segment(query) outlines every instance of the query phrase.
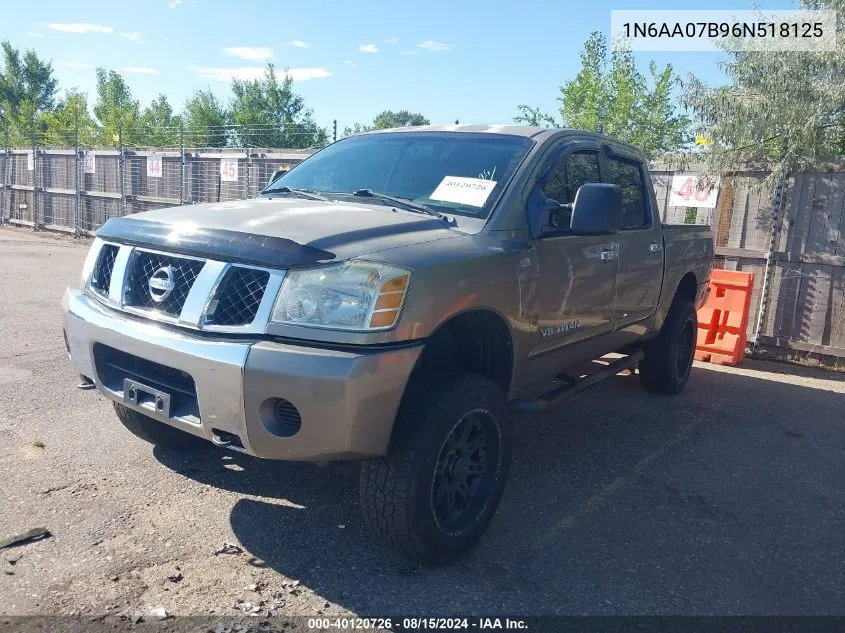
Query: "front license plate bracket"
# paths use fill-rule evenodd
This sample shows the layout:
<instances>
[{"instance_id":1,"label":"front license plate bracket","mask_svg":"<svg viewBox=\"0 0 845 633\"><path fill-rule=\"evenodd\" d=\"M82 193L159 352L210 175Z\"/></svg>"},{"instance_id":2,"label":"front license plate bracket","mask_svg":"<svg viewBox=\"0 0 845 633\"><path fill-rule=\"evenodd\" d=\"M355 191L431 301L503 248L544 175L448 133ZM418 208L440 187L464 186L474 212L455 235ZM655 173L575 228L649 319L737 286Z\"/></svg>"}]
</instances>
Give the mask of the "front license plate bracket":
<instances>
[{"instance_id":1,"label":"front license plate bracket","mask_svg":"<svg viewBox=\"0 0 845 633\"><path fill-rule=\"evenodd\" d=\"M171 400L171 396L166 392L151 387L130 379L124 379L123 399L126 404L152 411L155 416L166 419L170 419Z\"/></svg>"}]
</instances>

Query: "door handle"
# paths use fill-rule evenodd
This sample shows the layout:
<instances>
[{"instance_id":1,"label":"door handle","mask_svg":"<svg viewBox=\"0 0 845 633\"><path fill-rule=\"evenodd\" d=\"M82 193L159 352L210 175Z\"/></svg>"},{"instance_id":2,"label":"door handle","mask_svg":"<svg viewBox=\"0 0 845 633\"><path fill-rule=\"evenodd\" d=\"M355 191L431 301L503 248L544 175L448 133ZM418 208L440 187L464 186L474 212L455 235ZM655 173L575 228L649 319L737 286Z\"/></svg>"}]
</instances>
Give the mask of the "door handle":
<instances>
[{"instance_id":1,"label":"door handle","mask_svg":"<svg viewBox=\"0 0 845 633\"><path fill-rule=\"evenodd\" d=\"M661 251L662 249L662 245L658 242L653 242L649 244L649 252L652 253L657 253Z\"/></svg>"}]
</instances>

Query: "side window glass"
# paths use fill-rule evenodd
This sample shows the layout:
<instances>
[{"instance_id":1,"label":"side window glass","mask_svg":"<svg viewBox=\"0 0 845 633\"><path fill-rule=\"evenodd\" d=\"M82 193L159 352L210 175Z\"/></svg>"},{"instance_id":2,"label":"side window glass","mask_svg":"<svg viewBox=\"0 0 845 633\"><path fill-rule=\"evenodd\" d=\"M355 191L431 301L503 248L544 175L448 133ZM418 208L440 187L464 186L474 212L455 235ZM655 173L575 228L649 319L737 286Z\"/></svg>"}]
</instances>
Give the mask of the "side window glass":
<instances>
[{"instance_id":1,"label":"side window glass","mask_svg":"<svg viewBox=\"0 0 845 633\"><path fill-rule=\"evenodd\" d=\"M545 196L563 204L573 203L578 190L583 184L600 182L600 177L598 153L590 151L577 151L560 157L548 175L542 190ZM571 211L562 209L555 212L552 219L556 225L562 229L568 229L571 219Z\"/></svg>"},{"instance_id":2,"label":"side window glass","mask_svg":"<svg viewBox=\"0 0 845 633\"><path fill-rule=\"evenodd\" d=\"M622 195L622 229L634 229L646 227L649 223L648 211L645 196L645 190L643 180L643 171L637 162L608 157L607 163L608 171L608 182L620 186Z\"/></svg>"},{"instance_id":3,"label":"side window glass","mask_svg":"<svg viewBox=\"0 0 845 633\"><path fill-rule=\"evenodd\" d=\"M584 152L574 152L559 158L547 177L543 188L543 192L545 196L561 203L572 203L580 186L586 183L600 182L598 155L594 152L582 151Z\"/></svg>"},{"instance_id":4,"label":"side window glass","mask_svg":"<svg viewBox=\"0 0 845 633\"><path fill-rule=\"evenodd\" d=\"M583 185L589 183L596 183L600 182L600 177L598 155L596 152L576 152L569 155L567 162L567 192L568 198L565 202L574 202L578 189Z\"/></svg>"}]
</instances>

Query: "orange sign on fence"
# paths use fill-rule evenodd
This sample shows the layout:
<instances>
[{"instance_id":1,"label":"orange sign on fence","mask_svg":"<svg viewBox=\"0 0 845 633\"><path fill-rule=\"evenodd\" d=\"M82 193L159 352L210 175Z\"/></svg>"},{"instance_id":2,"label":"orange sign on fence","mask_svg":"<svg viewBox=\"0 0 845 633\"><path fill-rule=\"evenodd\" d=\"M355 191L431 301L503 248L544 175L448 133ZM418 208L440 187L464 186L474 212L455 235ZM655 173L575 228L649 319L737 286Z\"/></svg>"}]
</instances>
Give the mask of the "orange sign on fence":
<instances>
[{"instance_id":1,"label":"orange sign on fence","mask_svg":"<svg viewBox=\"0 0 845 633\"><path fill-rule=\"evenodd\" d=\"M754 279L753 273L714 269L712 273L710 283L710 293L704 306L698 310L698 329L695 359L722 365L738 365L744 356L747 339L747 330Z\"/></svg>"}]
</instances>

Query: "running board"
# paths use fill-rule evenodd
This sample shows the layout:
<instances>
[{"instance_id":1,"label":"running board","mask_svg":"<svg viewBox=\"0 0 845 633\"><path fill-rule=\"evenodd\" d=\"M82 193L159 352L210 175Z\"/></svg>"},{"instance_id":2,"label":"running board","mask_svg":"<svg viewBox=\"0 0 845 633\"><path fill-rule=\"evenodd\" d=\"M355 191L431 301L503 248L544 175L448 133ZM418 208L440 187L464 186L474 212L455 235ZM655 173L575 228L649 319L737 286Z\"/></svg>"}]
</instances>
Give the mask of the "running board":
<instances>
[{"instance_id":1,"label":"running board","mask_svg":"<svg viewBox=\"0 0 845 633\"><path fill-rule=\"evenodd\" d=\"M630 355L615 360L602 369L579 379L573 379L567 376L562 377L568 382L535 399L526 399L514 400L509 403L510 410L518 413L543 411L554 407L568 395L577 393L609 377L613 376L626 369L630 369L639 363L644 357L642 350L633 350Z\"/></svg>"}]
</instances>

